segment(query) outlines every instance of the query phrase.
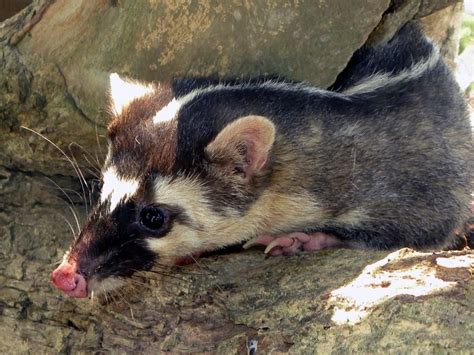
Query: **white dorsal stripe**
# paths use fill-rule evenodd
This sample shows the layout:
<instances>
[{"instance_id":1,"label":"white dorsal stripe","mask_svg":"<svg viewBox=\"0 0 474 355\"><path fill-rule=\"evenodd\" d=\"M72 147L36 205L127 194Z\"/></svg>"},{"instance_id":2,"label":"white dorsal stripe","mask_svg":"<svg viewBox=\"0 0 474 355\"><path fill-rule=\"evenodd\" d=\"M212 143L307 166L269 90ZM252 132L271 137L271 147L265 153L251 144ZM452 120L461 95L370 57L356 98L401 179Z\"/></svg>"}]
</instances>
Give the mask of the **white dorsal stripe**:
<instances>
[{"instance_id":1,"label":"white dorsal stripe","mask_svg":"<svg viewBox=\"0 0 474 355\"><path fill-rule=\"evenodd\" d=\"M135 99L142 97L153 92L153 87L145 85L140 84L135 82L123 80L117 73L110 74L111 97L114 111L118 116L128 104Z\"/></svg>"},{"instance_id":2,"label":"white dorsal stripe","mask_svg":"<svg viewBox=\"0 0 474 355\"><path fill-rule=\"evenodd\" d=\"M440 56L438 48L434 47L429 56L424 60L417 63L395 75L389 72L376 73L361 80L341 93L333 92L318 88L313 87L304 83L295 84L270 80L259 83L244 83L235 85L229 84L218 84L203 88L199 88L181 97L172 99L167 105L157 112L153 118L153 123L156 124L169 121L175 118L180 109L187 103L193 100L196 96L207 93L214 92L246 88L256 86L263 88L287 91L297 91L309 94L315 94L338 97L344 99L350 99L351 95L368 93L374 91L388 85L393 85L406 80L415 79L422 75L426 71L434 67L439 61ZM123 109L133 100L154 91L152 87L128 81L122 79L115 73L110 75L112 99L114 103L114 108L117 114L120 114Z\"/></svg>"},{"instance_id":3,"label":"white dorsal stripe","mask_svg":"<svg viewBox=\"0 0 474 355\"><path fill-rule=\"evenodd\" d=\"M238 84L234 85L230 84L218 84L203 88L196 89L181 97L173 98L167 105L157 112L153 118L153 123L156 124L169 121L175 118L182 107L186 104L190 102L198 96L202 94L230 90L250 88L254 86L261 88L289 91L301 91L310 94L316 94L331 96L339 96L344 99L344 97L337 93L317 88L312 87L303 83L297 84L291 84L284 82L278 82L269 80L258 84L246 83Z\"/></svg>"},{"instance_id":4,"label":"white dorsal stripe","mask_svg":"<svg viewBox=\"0 0 474 355\"><path fill-rule=\"evenodd\" d=\"M124 179L118 176L115 168L110 166L103 174L103 185L100 199L102 203L106 202L109 198L110 202L109 212L112 212L117 206L121 201L124 201L132 196L138 190L139 186L139 181L131 179Z\"/></svg>"},{"instance_id":5,"label":"white dorsal stripe","mask_svg":"<svg viewBox=\"0 0 474 355\"><path fill-rule=\"evenodd\" d=\"M433 47L429 57L413 65L409 68L402 71L395 75L389 72L379 73L375 73L372 75L361 80L354 85L343 91L342 93L346 95L361 94L368 93L389 85L393 85L406 80L415 79L419 77L428 70L436 66L439 61L440 57L439 51L437 47Z\"/></svg>"},{"instance_id":6,"label":"white dorsal stripe","mask_svg":"<svg viewBox=\"0 0 474 355\"><path fill-rule=\"evenodd\" d=\"M153 123L156 124L169 121L176 117L177 114L182 105L180 101L175 98L173 98L167 105L157 112L153 118Z\"/></svg>"},{"instance_id":7,"label":"white dorsal stripe","mask_svg":"<svg viewBox=\"0 0 474 355\"><path fill-rule=\"evenodd\" d=\"M440 59L439 49L434 45L431 53L426 59L416 63L410 67L395 75L391 73L375 73L369 77L365 77L355 84L342 92L336 92L314 87L305 83L291 83L280 81L269 80L258 83L224 84L218 84L203 88L198 88L183 96L178 98L178 109L202 94L229 90L242 89L254 87L292 92L301 92L307 94L314 94L323 95L327 97L337 97L341 99L350 100L352 95L371 92L388 85L393 85L405 80L416 79L426 71L436 66Z\"/></svg>"},{"instance_id":8,"label":"white dorsal stripe","mask_svg":"<svg viewBox=\"0 0 474 355\"><path fill-rule=\"evenodd\" d=\"M258 83L253 83L229 84L223 84L223 83L203 88L196 89L178 99L180 107L191 101L196 97L202 94L223 91L241 89L256 87L273 90L293 92L303 92L307 94L316 94L328 96L341 96L340 94L326 90L311 86L305 83L295 83L281 82L272 80L268 80Z\"/></svg>"}]
</instances>

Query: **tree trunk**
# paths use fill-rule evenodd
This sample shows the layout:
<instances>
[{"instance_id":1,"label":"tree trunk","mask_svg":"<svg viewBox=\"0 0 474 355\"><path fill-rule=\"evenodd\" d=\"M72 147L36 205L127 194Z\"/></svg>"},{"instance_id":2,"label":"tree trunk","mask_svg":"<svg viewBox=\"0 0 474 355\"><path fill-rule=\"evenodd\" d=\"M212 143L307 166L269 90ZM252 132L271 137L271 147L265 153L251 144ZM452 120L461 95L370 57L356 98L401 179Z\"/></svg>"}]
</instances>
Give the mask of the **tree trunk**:
<instances>
[{"instance_id":1,"label":"tree trunk","mask_svg":"<svg viewBox=\"0 0 474 355\"><path fill-rule=\"evenodd\" d=\"M82 189L74 167L54 145L22 126L44 135L76 161L87 179L93 178L106 150L103 137L107 119L107 77L111 71L149 82L185 75L241 76L271 73L325 87L331 84L356 50L368 40L373 43L389 38L402 23L422 15L427 29L430 21L443 22L444 29L436 28L447 57L455 51L455 36L448 38L448 30L457 26L456 21L440 21L438 15L453 19L459 12L458 1L395 1L383 0L272 2L132 1L97 1L35 0L29 7L0 25L0 230L0 349L1 353L102 352L196 352L245 353L248 339L257 340L259 352L394 352L471 351L474 334L471 325L474 314L472 269L474 257L470 251L418 254L405 250L392 255L388 264L369 266L388 255L387 251L331 250L288 258L264 258L262 252L250 251L201 259L198 264L150 273L141 289L113 300L81 302L64 297L49 285L49 273L71 241L70 229L78 229L69 209L80 209L79 224L94 193ZM362 294L366 302L344 296L344 284L354 282L352 294ZM404 277L405 289L397 289L398 277Z\"/></svg>"}]
</instances>

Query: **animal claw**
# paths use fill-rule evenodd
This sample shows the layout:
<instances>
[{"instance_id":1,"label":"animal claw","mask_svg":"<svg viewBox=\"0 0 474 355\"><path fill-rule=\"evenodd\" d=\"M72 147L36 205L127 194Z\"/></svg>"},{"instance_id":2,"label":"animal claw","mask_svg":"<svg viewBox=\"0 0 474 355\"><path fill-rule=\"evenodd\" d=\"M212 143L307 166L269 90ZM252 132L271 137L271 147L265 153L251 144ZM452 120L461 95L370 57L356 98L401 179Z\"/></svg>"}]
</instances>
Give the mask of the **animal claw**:
<instances>
[{"instance_id":1,"label":"animal claw","mask_svg":"<svg viewBox=\"0 0 474 355\"><path fill-rule=\"evenodd\" d=\"M247 241L242 247L246 250L254 246L262 244L259 241L259 237L257 236Z\"/></svg>"},{"instance_id":2,"label":"animal claw","mask_svg":"<svg viewBox=\"0 0 474 355\"><path fill-rule=\"evenodd\" d=\"M256 245L262 245L266 246L264 252L265 254L274 256L279 255L293 255L301 251L310 252L330 247L336 247L342 245L341 241L334 236L319 232L311 233L296 232L292 233L273 236L271 235L260 235L249 240L243 246L244 249L248 249Z\"/></svg>"},{"instance_id":3,"label":"animal claw","mask_svg":"<svg viewBox=\"0 0 474 355\"><path fill-rule=\"evenodd\" d=\"M274 240L268 244L264 251L265 254L267 254L274 248L279 245L279 243L277 239Z\"/></svg>"},{"instance_id":4,"label":"animal claw","mask_svg":"<svg viewBox=\"0 0 474 355\"><path fill-rule=\"evenodd\" d=\"M295 242L295 239L294 239L290 237L278 237L273 240L269 243L265 249L264 253L267 254L272 251L272 249L276 247L287 248L291 248Z\"/></svg>"}]
</instances>

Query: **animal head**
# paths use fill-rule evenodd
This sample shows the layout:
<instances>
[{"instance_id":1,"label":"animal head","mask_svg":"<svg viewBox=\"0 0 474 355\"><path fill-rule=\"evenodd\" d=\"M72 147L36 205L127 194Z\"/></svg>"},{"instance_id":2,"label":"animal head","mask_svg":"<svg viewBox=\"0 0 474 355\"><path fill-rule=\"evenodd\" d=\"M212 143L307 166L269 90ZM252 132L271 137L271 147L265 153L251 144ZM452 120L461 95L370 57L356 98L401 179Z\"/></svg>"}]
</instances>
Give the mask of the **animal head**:
<instances>
[{"instance_id":1,"label":"animal head","mask_svg":"<svg viewBox=\"0 0 474 355\"><path fill-rule=\"evenodd\" d=\"M192 110L192 93L182 97L176 97L172 84L147 85L123 79L114 73L110 76L111 92L111 110L113 118L108 127L109 150L102 171L100 197L78 237L65 255L61 264L51 275L55 286L73 297L86 297L92 293L106 292L120 286L136 272L151 269L155 263L172 264L176 258L233 244L254 235L262 223L262 211L249 213L270 175L271 150L275 139L275 126L268 118L252 115L239 117L218 127L205 142L193 143L192 154L183 153L181 145L189 145L194 132L187 123L187 132L182 126L182 110ZM202 117L206 129L206 117Z\"/></svg>"}]
</instances>

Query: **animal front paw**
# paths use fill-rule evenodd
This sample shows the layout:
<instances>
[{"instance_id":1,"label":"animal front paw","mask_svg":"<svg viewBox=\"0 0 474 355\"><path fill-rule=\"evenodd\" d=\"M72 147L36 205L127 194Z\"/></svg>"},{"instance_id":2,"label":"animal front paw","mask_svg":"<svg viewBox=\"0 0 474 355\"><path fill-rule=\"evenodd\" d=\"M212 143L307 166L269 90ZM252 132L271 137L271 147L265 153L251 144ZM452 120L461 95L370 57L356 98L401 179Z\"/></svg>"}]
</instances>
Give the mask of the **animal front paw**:
<instances>
[{"instance_id":1,"label":"animal front paw","mask_svg":"<svg viewBox=\"0 0 474 355\"><path fill-rule=\"evenodd\" d=\"M332 235L320 232L310 233L296 232L294 233L275 235L261 235L254 238L245 243L243 247L247 249L255 245L265 245L266 247L264 253L275 256L278 255L293 255L300 252L310 252L326 248L341 246L342 242L336 237Z\"/></svg>"}]
</instances>

